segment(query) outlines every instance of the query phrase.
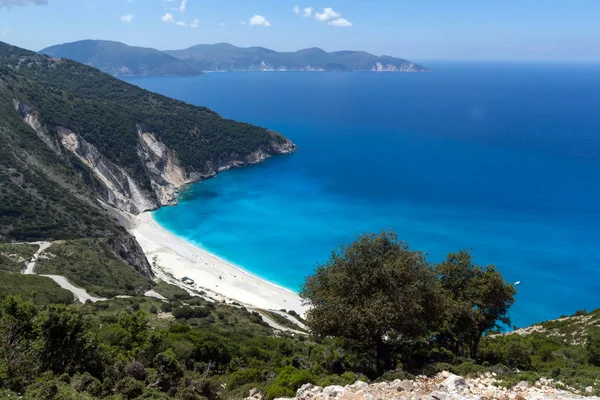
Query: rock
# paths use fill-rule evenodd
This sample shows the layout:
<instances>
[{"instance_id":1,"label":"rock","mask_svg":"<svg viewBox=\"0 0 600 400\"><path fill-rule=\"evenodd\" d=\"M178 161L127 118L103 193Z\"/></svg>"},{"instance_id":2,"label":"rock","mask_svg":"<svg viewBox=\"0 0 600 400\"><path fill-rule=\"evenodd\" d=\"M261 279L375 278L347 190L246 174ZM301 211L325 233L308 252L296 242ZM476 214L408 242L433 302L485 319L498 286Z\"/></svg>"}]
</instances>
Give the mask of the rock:
<instances>
[{"instance_id":1,"label":"rock","mask_svg":"<svg viewBox=\"0 0 600 400\"><path fill-rule=\"evenodd\" d=\"M526 389L530 388L531 385L526 381L521 381L514 387L522 389Z\"/></svg>"},{"instance_id":2,"label":"rock","mask_svg":"<svg viewBox=\"0 0 600 400\"><path fill-rule=\"evenodd\" d=\"M457 391L464 388L468 387L468 385L464 378L461 377L457 375L451 374L450 376L443 381L442 385L450 392Z\"/></svg>"},{"instance_id":3,"label":"rock","mask_svg":"<svg viewBox=\"0 0 600 400\"><path fill-rule=\"evenodd\" d=\"M590 394L592 394L594 392L594 388L591 386L589 386L585 388L585 393Z\"/></svg>"},{"instance_id":4,"label":"rock","mask_svg":"<svg viewBox=\"0 0 600 400\"><path fill-rule=\"evenodd\" d=\"M297 392L296 397L299 400L312 400L314 397L323 392L323 388L318 386L315 386L309 383L300 387Z\"/></svg>"},{"instance_id":5,"label":"rock","mask_svg":"<svg viewBox=\"0 0 600 400\"><path fill-rule=\"evenodd\" d=\"M356 381L354 384L347 386L347 389L353 391L359 391L364 390L368 391L369 390L369 386L366 382L360 381Z\"/></svg>"},{"instance_id":6,"label":"rock","mask_svg":"<svg viewBox=\"0 0 600 400\"><path fill-rule=\"evenodd\" d=\"M446 393L440 392L434 392L427 396L426 395L426 399L429 400L448 400L448 396L450 396Z\"/></svg>"},{"instance_id":7,"label":"rock","mask_svg":"<svg viewBox=\"0 0 600 400\"><path fill-rule=\"evenodd\" d=\"M408 380L396 380L390 384L389 387L390 389L400 391L404 391L408 392L412 391L414 387L414 383L412 381Z\"/></svg>"},{"instance_id":8,"label":"rock","mask_svg":"<svg viewBox=\"0 0 600 400\"><path fill-rule=\"evenodd\" d=\"M341 386L336 385L334 386L330 386L323 389L322 388L322 393L328 396L328 398L335 398L340 396L346 393L346 392L345 388Z\"/></svg>"},{"instance_id":9,"label":"rock","mask_svg":"<svg viewBox=\"0 0 600 400\"><path fill-rule=\"evenodd\" d=\"M451 373L448 371L442 371L440 374L443 379L446 379L451 376Z\"/></svg>"}]
</instances>

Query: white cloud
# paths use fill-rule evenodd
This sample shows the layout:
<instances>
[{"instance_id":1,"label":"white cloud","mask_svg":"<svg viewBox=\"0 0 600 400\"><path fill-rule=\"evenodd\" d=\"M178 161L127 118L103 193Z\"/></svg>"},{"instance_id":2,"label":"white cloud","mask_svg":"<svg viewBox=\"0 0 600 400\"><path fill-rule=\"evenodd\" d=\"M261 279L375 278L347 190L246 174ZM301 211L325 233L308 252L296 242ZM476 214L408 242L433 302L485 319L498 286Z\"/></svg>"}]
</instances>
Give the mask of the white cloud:
<instances>
[{"instance_id":1,"label":"white cloud","mask_svg":"<svg viewBox=\"0 0 600 400\"><path fill-rule=\"evenodd\" d=\"M126 14L128 15L121 15L120 20L125 23L129 23L134 19L134 15L130 14Z\"/></svg>"},{"instance_id":2,"label":"white cloud","mask_svg":"<svg viewBox=\"0 0 600 400\"><path fill-rule=\"evenodd\" d=\"M161 17L161 19L163 22L170 23L175 23L175 21L174 16L170 13L167 12L164 16Z\"/></svg>"},{"instance_id":3,"label":"white cloud","mask_svg":"<svg viewBox=\"0 0 600 400\"><path fill-rule=\"evenodd\" d=\"M271 23L263 16L259 15L254 15L250 20L249 22L251 26L271 27Z\"/></svg>"},{"instance_id":4,"label":"white cloud","mask_svg":"<svg viewBox=\"0 0 600 400\"><path fill-rule=\"evenodd\" d=\"M1 37L5 37L9 36L12 31L12 29L10 28L4 28L1 32L0 30L0 35Z\"/></svg>"},{"instance_id":5,"label":"white cloud","mask_svg":"<svg viewBox=\"0 0 600 400\"><path fill-rule=\"evenodd\" d=\"M179 11L183 13L186 11L187 3L188 0L182 0L180 5L179 7Z\"/></svg>"},{"instance_id":6,"label":"white cloud","mask_svg":"<svg viewBox=\"0 0 600 400\"><path fill-rule=\"evenodd\" d=\"M181 27L198 28L200 25L200 21L196 18L191 22L190 23L183 21L177 21L174 16L174 15L168 12L160 18L165 23L171 23Z\"/></svg>"},{"instance_id":7,"label":"white cloud","mask_svg":"<svg viewBox=\"0 0 600 400\"><path fill-rule=\"evenodd\" d=\"M315 19L320 22L323 22L331 20L340 18L341 17L341 13L334 11L332 8L328 7L324 9L322 13L316 12L315 15Z\"/></svg>"},{"instance_id":8,"label":"white cloud","mask_svg":"<svg viewBox=\"0 0 600 400\"><path fill-rule=\"evenodd\" d=\"M314 9L313 7L305 7L302 11L303 16L307 18L312 16Z\"/></svg>"},{"instance_id":9,"label":"white cloud","mask_svg":"<svg viewBox=\"0 0 600 400\"><path fill-rule=\"evenodd\" d=\"M247 22L243 21L239 23L242 25L246 25L246 23Z\"/></svg>"},{"instance_id":10,"label":"white cloud","mask_svg":"<svg viewBox=\"0 0 600 400\"><path fill-rule=\"evenodd\" d=\"M349 27L353 26L353 23L343 18L337 18L337 19L329 21L328 24L328 25L332 26L341 27Z\"/></svg>"},{"instance_id":11,"label":"white cloud","mask_svg":"<svg viewBox=\"0 0 600 400\"><path fill-rule=\"evenodd\" d=\"M297 5L296 4L293 8L293 10L294 14L299 15L300 15L301 11L300 7Z\"/></svg>"},{"instance_id":12,"label":"white cloud","mask_svg":"<svg viewBox=\"0 0 600 400\"><path fill-rule=\"evenodd\" d=\"M48 0L0 0L0 7L22 6L31 5L46 5L48 4Z\"/></svg>"},{"instance_id":13,"label":"white cloud","mask_svg":"<svg viewBox=\"0 0 600 400\"><path fill-rule=\"evenodd\" d=\"M217 25L220 27L222 27L226 25L224 22L222 22Z\"/></svg>"}]
</instances>

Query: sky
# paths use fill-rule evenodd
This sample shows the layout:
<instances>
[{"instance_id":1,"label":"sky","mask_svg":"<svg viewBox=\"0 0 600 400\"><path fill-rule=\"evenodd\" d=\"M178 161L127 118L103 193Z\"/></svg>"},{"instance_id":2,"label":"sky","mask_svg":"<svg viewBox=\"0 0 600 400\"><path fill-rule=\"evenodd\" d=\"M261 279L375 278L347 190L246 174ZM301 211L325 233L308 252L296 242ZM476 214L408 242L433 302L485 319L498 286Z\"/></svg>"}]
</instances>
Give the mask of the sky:
<instances>
[{"instance_id":1,"label":"sky","mask_svg":"<svg viewBox=\"0 0 600 400\"><path fill-rule=\"evenodd\" d=\"M196 44L226 42L239 46L261 46L280 51L293 51L310 47L320 47L328 51L341 50L364 50L379 55L388 55L416 60L515 60L589 62L600 62L600 0L0 0L0 40L32 50L39 50L51 45L85 39L115 40L131 45L156 48L161 50L186 48Z\"/></svg>"}]
</instances>

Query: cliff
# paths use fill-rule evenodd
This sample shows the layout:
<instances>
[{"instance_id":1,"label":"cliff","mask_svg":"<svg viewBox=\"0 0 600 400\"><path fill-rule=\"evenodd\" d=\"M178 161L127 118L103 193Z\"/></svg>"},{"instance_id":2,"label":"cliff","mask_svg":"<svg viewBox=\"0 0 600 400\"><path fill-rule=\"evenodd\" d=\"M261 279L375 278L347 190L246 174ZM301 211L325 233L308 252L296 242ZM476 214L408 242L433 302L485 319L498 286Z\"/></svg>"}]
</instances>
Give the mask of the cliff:
<instances>
[{"instance_id":1,"label":"cliff","mask_svg":"<svg viewBox=\"0 0 600 400\"><path fill-rule=\"evenodd\" d=\"M0 185L12 188L4 191L5 204L11 204L7 212L24 216L24 209L34 212L23 201L23 190L43 204L54 198L57 212L47 216L48 221L24 233L15 225L15 218L0 219L0 237L19 240L60 239L103 235L115 228L115 223L99 216L110 229L99 227L97 222L81 224L87 232L67 233L67 226L77 225L76 220L86 219L86 214L69 213L55 202L65 201L72 203L74 209L93 208L102 214L101 204L134 214L176 203L177 193L183 185L216 175L219 171L261 162L274 155L292 152L297 147L280 134L255 126L226 119L204 107L198 107L155 94L113 78L93 68L67 60L52 58L0 43L0 91L3 119L0 128L5 146L4 170ZM46 217L40 207L35 214L17 221L30 227ZM35 173L41 182L35 184L20 173ZM56 192L41 199L40 186ZM67 197L60 199L59 192L74 194L77 200Z\"/></svg>"}]
</instances>

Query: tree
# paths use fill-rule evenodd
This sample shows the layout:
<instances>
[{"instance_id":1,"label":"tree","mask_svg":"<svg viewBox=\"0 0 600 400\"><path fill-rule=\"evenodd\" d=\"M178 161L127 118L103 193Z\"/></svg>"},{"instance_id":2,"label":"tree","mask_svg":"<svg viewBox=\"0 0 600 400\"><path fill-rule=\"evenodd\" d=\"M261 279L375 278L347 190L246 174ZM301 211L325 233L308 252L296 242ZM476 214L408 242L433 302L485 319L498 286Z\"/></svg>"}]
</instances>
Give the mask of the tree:
<instances>
[{"instance_id":1,"label":"tree","mask_svg":"<svg viewBox=\"0 0 600 400\"><path fill-rule=\"evenodd\" d=\"M600 329L594 328L589 331L586 344L586 348L588 355L589 361L592 365L600 366Z\"/></svg>"},{"instance_id":2,"label":"tree","mask_svg":"<svg viewBox=\"0 0 600 400\"><path fill-rule=\"evenodd\" d=\"M436 266L436 271L445 295L444 318L438 339L457 354L467 350L471 358L476 359L480 340L484 333L495 328L501 328L500 324L510 325L510 320L506 313L514 302L516 291L514 286L504 281L502 275L492 266L481 267L473 263L470 252L462 250L457 253L449 253L445 261Z\"/></svg>"},{"instance_id":3,"label":"tree","mask_svg":"<svg viewBox=\"0 0 600 400\"><path fill-rule=\"evenodd\" d=\"M302 287L301 296L310 308L307 314L307 322L313 334L321 338L328 336L341 337L354 341L374 353L376 373L394 366L393 355L398 348L412 339L426 335L437 324L439 312L438 285L432 269L421 252L412 251L391 232L378 233L362 235L354 242L333 253L325 265L318 265L314 275L308 277Z\"/></svg>"},{"instance_id":4,"label":"tree","mask_svg":"<svg viewBox=\"0 0 600 400\"><path fill-rule=\"evenodd\" d=\"M21 391L26 383L34 379L35 375L33 357L31 346L31 342L34 337L34 328L33 323L37 310L33 303L25 301L16 296L8 295L0 304L0 387L8 387L16 390Z\"/></svg>"},{"instance_id":5,"label":"tree","mask_svg":"<svg viewBox=\"0 0 600 400\"><path fill-rule=\"evenodd\" d=\"M98 347L97 340L90 330L90 324L79 309L62 305L50 305L38 315L35 321L35 329L37 336L35 345L40 365L43 371L51 371L56 374L79 372L87 371L96 376L100 376L102 367Z\"/></svg>"}]
</instances>

